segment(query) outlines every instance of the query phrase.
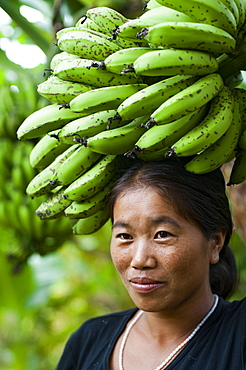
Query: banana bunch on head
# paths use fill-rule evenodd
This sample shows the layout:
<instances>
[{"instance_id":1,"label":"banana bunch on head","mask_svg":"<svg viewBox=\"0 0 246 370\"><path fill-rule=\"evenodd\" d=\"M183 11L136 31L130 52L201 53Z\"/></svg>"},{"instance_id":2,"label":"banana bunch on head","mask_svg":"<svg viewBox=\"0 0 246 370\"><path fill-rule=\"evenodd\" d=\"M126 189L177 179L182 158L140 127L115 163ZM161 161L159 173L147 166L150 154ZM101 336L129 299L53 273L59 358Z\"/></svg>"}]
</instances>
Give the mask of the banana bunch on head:
<instances>
[{"instance_id":1,"label":"banana bunch on head","mask_svg":"<svg viewBox=\"0 0 246 370\"><path fill-rule=\"evenodd\" d=\"M239 55L245 29L246 4L245 0L151 0L146 3L144 13L135 19L128 19L115 10L107 7L92 8L73 26L57 31L57 42L60 52L53 57L50 63L52 75L38 85L38 93L46 98L50 104L27 117L16 132L19 140L40 138L30 154L30 164L40 172L27 184L26 193L33 198L49 194L48 198L35 210L40 219L52 219L64 215L75 221L73 231L77 234L90 234L101 228L108 221L107 196L110 189L129 159L140 158L147 161L175 156L188 158L186 166L187 170L200 174L209 172L236 158L229 183L234 184L244 181L246 174L244 162L246 158L246 115L245 111L246 91L240 87L243 81L242 66L237 63L235 69L222 73L232 56Z\"/></svg>"}]
</instances>

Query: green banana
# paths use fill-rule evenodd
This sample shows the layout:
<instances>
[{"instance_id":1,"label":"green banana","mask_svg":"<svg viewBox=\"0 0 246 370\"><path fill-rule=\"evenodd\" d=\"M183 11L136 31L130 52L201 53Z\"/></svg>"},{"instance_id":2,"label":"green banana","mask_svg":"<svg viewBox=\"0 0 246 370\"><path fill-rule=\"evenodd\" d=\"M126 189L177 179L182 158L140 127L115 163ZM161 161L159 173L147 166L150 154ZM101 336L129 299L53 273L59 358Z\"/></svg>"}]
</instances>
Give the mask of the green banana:
<instances>
[{"instance_id":1,"label":"green banana","mask_svg":"<svg viewBox=\"0 0 246 370\"><path fill-rule=\"evenodd\" d=\"M101 29L102 28L95 23L95 22L88 18L88 17L85 13L83 16L79 18L77 22L75 23L75 27L79 29L82 28L89 29L87 30L92 30L98 32L102 32ZM110 36L110 34L103 32L109 36Z\"/></svg>"},{"instance_id":2,"label":"green banana","mask_svg":"<svg viewBox=\"0 0 246 370\"><path fill-rule=\"evenodd\" d=\"M35 145L32 150L30 154L29 161L30 159L30 164L33 168L37 168L42 169L46 167L59 155L66 150L69 146L68 144L61 143L57 138L57 137L59 130L55 130L47 134L40 139Z\"/></svg>"},{"instance_id":3,"label":"green banana","mask_svg":"<svg viewBox=\"0 0 246 370\"><path fill-rule=\"evenodd\" d=\"M59 103L60 104L64 104L68 103L75 97L84 92L92 90L93 88L92 86L74 82L66 81L61 79L55 75L51 75L47 80L39 84L38 83L37 91L39 94L47 99L51 102Z\"/></svg>"},{"instance_id":4,"label":"green banana","mask_svg":"<svg viewBox=\"0 0 246 370\"><path fill-rule=\"evenodd\" d=\"M112 86L100 88L83 93L71 100L69 107L72 112L77 113L82 113L85 115L92 114L101 110L109 110L116 109L122 101L131 95L147 86L146 84L132 84L130 85L126 85Z\"/></svg>"},{"instance_id":5,"label":"green banana","mask_svg":"<svg viewBox=\"0 0 246 370\"><path fill-rule=\"evenodd\" d=\"M85 235L92 234L99 230L109 219L109 214L107 208L107 207L100 209L97 213L96 213L89 217L80 219L73 227L73 230L74 234L79 235Z\"/></svg>"},{"instance_id":6,"label":"green banana","mask_svg":"<svg viewBox=\"0 0 246 370\"><path fill-rule=\"evenodd\" d=\"M150 46L145 40L133 39L128 39L120 36L120 34L116 39L116 35L115 37L113 33L113 36L109 37L109 40L113 41L117 44L123 49L127 48L140 47L146 47Z\"/></svg>"},{"instance_id":7,"label":"green banana","mask_svg":"<svg viewBox=\"0 0 246 370\"><path fill-rule=\"evenodd\" d=\"M59 236L58 242L58 246L59 246L72 235L72 224L70 220L66 217L64 216L65 217L60 217L48 220L42 220L38 219L41 223L45 225L46 226L43 226L45 230L45 235L50 236L56 239L56 241Z\"/></svg>"},{"instance_id":8,"label":"green banana","mask_svg":"<svg viewBox=\"0 0 246 370\"><path fill-rule=\"evenodd\" d=\"M99 7L101 6L97 7L91 8L87 10L86 15L89 19L97 24L103 33L107 34L111 34L112 32L116 27L121 25L128 21L129 20L120 13L114 9L104 6Z\"/></svg>"},{"instance_id":9,"label":"green banana","mask_svg":"<svg viewBox=\"0 0 246 370\"><path fill-rule=\"evenodd\" d=\"M5 216L9 221L11 227L18 231L18 233L24 234L24 235L29 237L31 236L35 241L35 237L33 234L33 227L35 215L33 218L33 214L28 206L28 202L23 198L23 193L20 193L19 195L22 195L22 200L18 201L18 194L13 194L14 195L11 201L5 202Z\"/></svg>"},{"instance_id":10,"label":"green banana","mask_svg":"<svg viewBox=\"0 0 246 370\"><path fill-rule=\"evenodd\" d=\"M154 18L149 19L145 19L138 18L130 20L128 22L121 26L116 28L113 32L113 36L112 37L113 40L118 40L119 38L127 40L132 40L137 41L137 37L136 36L143 28L159 24L159 20Z\"/></svg>"},{"instance_id":11,"label":"green banana","mask_svg":"<svg viewBox=\"0 0 246 370\"><path fill-rule=\"evenodd\" d=\"M51 104L40 109L34 112L27 117L22 123L19 127L17 131L17 137L19 140L36 138L44 135L51 131L53 131L62 127L67 123L77 118L82 117L86 113L77 113L73 112L69 109L65 109L62 105L56 104Z\"/></svg>"},{"instance_id":12,"label":"green banana","mask_svg":"<svg viewBox=\"0 0 246 370\"><path fill-rule=\"evenodd\" d=\"M86 29L90 32L94 32L94 34L101 36L107 39L108 40L112 41L122 48L134 47L141 46L141 45L147 43L142 41L136 40L131 40L119 37L116 41L114 37L112 37L113 30L109 27L103 27L103 28L96 23L90 19L89 19L87 15L84 15L84 16L80 18L78 22L76 24L77 29L85 31Z\"/></svg>"},{"instance_id":13,"label":"green banana","mask_svg":"<svg viewBox=\"0 0 246 370\"><path fill-rule=\"evenodd\" d=\"M52 57L52 58L50 62L50 68L53 72L55 68L56 68L59 63L65 60L76 59L80 59L80 57L76 55L71 54L66 52L60 52L56 54Z\"/></svg>"},{"instance_id":14,"label":"green banana","mask_svg":"<svg viewBox=\"0 0 246 370\"><path fill-rule=\"evenodd\" d=\"M233 95L229 88L224 86L223 88L211 102L210 108L208 113L202 122L192 130L190 131L175 143L173 145L170 151L170 154L175 153L178 157L183 156L191 156L199 153L207 148L217 141L226 131L232 123L234 110L235 100Z\"/></svg>"},{"instance_id":15,"label":"green banana","mask_svg":"<svg viewBox=\"0 0 246 370\"><path fill-rule=\"evenodd\" d=\"M88 170L100 159L101 155L97 153L93 152L89 149L83 146L79 146L58 168L52 177L50 181L55 181L57 184L66 185L70 184Z\"/></svg>"},{"instance_id":16,"label":"green banana","mask_svg":"<svg viewBox=\"0 0 246 370\"><path fill-rule=\"evenodd\" d=\"M136 59L134 63L121 72L124 73L134 72L138 75L149 76L172 76L177 74L190 75L204 75L218 71L219 64L215 57L210 53L202 51L185 49L175 49L169 48L165 49L155 50L144 54Z\"/></svg>"},{"instance_id":17,"label":"green banana","mask_svg":"<svg viewBox=\"0 0 246 370\"><path fill-rule=\"evenodd\" d=\"M68 186L64 193L65 196L70 200L80 201L90 197L103 188L113 177L119 165L120 160L118 156L112 155L105 156L91 168L87 172L83 174L76 180Z\"/></svg>"},{"instance_id":18,"label":"green banana","mask_svg":"<svg viewBox=\"0 0 246 370\"><path fill-rule=\"evenodd\" d=\"M145 28L137 34L137 37L141 39L143 38L153 45L160 46L167 48L184 49L193 49L205 51L213 53L231 53L235 50L236 44L236 40L227 32L214 26L200 23L180 22L164 22L151 27Z\"/></svg>"},{"instance_id":19,"label":"green banana","mask_svg":"<svg viewBox=\"0 0 246 370\"><path fill-rule=\"evenodd\" d=\"M159 6L148 10L143 13L139 18L140 19L149 19L151 22L151 18L153 21L158 20L158 23L166 22L175 22L179 21L188 22L194 22L193 18L181 12L162 5L160 7L160 4L156 2ZM152 24L148 25L151 26L151 25Z\"/></svg>"},{"instance_id":20,"label":"green banana","mask_svg":"<svg viewBox=\"0 0 246 370\"><path fill-rule=\"evenodd\" d=\"M87 15L84 15L84 16L80 18L78 22L76 23L76 27L79 29L86 29L100 33L104 32L103 33L104 35L108 37L108 39L112 41L112 24L108 26L107 27L106 22L104 22L104 26L98 25L102 22L97 23L90 19L89 19ZM116 40L114 40L116 44L123 48L130 47L139 46L144 43L142 42L132 40L128 40L120 37ZM121 17L123 17L122 14Z\"/></svg>"},{"instance_id":21,"label":"green banana","mask_svg":"<svg viewBox=\"0 0 246 370\"><path fill-rule=\"evenodd\" d=\"M240 136L238 144L239 149L244 150L246 150L246 130L244 130Z\"/></svg>"},{"instance_id":22,"label":"green banana","mask_svg":"<svg viewBox=\"0 0 246 370\"><path fill-rule=\"evenodd\" d=\"M197 174L201 174L210 172L220 167L230 159L234 152L235 157L235 150L237 146L240 135L241 127L240 111L238 104L235 104L235 110L233 115L233 119L229 127L226 131L217 141L202 152L197 155L189 162L185 166L186 169Z\"/></svg>"},{"instance_id":23,"label":"green banana","mask_svg":"<svg viewBox=\"0 0 246 370\"><path fill-rule=\"evenodd\" d=\"M94 58L98 60L104 60L107 56L116 51L121 49L121 47L112 41L108 40L101 36L92 33L92 32L80 30L79 29L76 31L72 31L64 33L58 40L57 44L60 50L65 51L71 54L77 55L83 58Z\"/></svg>"},{"instance_id":24,"label":"green banana","mask_svg":"<svg viewBox=\"0 0 246 370\"><path fill-rule=\"evenodd\" d=\"M168 147L166 147L159 150L151 152L138 151L133 149L133 150L126 154L127 157L131 157L136 158L136 157L143 160L147 162L149 161L156 160L164 159L166 155L166 154L170 148Z\"/></svg>"},{"instance_id":25,"label":"green banana","mask_svg":"<svg viewBox=\"0 0 246 370\"><path fill-rule=\"evenodd\" d=\"M24 184L23 190L25 190L26 186L37 173L37 170L32 167L30 163L30 155L34 145L32 142L29 149L28 146L29 146L27 142L22 142L23 146L23 151L21 157L21 163L20 168L21 166L23 174L22 181L23 186Z\"/></svg>"},{"instance_id":26,"label":"green banana","mask_svg":"<svg viewBox=\"0 0 246 370\"><path fill-rule=\"evenodd\" d=\"M12 81L10 84L14 83L18 87L19 91L17 95L14 99L18 99L18 110L17 116L15 113L15 120L17 124L15 127L14 137L16 140L16 131L20 123L23 119L27 117L27 115L31 113L38 108L40 103L38 99L37 100L36 82L33 74L23 76L21 73L15 83ZM16 109L16 103L15 106ZM7 102L8 104L8 99Z\"/></svg>"},{"instance_id":27,"label":"green banana","mask_svg":"<svg viewBox=\"0 0 246 370\"><path fill-rule=\"evenodd\" d=\"M70 201L64 197L64 192L65 188L61 188L58 192L52 194L43 202L42 202L36 210L36 214L41 220L53 218L58 217L71 203L71 201Z\"/></svg>"},{"instance_id":28,"label":"green banana","mask_svg":"<svg viewBox=\"0 0 246 370\"><path fill-rule=\"evenodd\" d=\"M206 105L203 105L202 107L191 113L175 121L165 125L159 126L155 126L151 128L144 133L135 144L134 150L138 156L139 152L147 156L148 154L160 151L164 148L169 148L178 140L184 135L198 125L204 118L206 114L208 109Z\"/></svg>"},{"instance_id":29,"label":"green banana","mask_svg":"<svg viewBox=\"0 0 246 370\"><path fill-rule=\"evenodd\" d=\"M93 63L92 65L96 66L99 68L105 69L108 71L113 72L111 73L121 74L122 70L132 63L140 56L153 50L149 47L135 47L131 48L126 48L118 51L110 55L103 61L99 63Z\"/></svg>"},{"instance_id":30,"label":"green banana","mask_svg":"<svg viewBox=\"0 0 246 370\"><path fill-rule=\"evenodd\" d=\"M74 31L78 32L80 31L87 34L88 35L94 35L99 37L105 40L106 41L109 39L107 35L106 34L101 32L102 31L97 31L80 26L79 28L75 27L68 27L63 29L58 32L58 41L60 37L64 35L63 34L70 32L74 32ZM114 42L116 45L118 44ZM82 55L79 56L82 57ZM60 32L60 36L59 34Z\"/></svg>"},{"instance_id":31,"label":"green banana","mask_svg":"<svg viewBox=\"0 0 246 370\"><path fill-rule=\"evenodd\" d=\"M4 184L4 180L5 182L10 176L10 170L13 164L12 159L12 157L10 157L9 153L11 153L16 150L15 149L17 145L16 141L12 141L12 139L5 137L1 137L0 135L0 178L1 184ZM6 188L2 186L1 185L0 190L0 191Z\"/></svg>"},{"instance_id":32,"label":"green banana","mask_svg":"<svg viewBox=\"0 0 246 370\"><path fill-rule=\"evenodd\" d=\"M179 92L159 106L159 108L153 112L149 120L146 125L146 128L150 128L154 125L160 125L172 122L194 111L205 104L212 100L220 91L224 85L223 81L220 75L216 73L202 77L191 85Z\"/></svg>"},{"instance_id":33,"label":"green banana","mask_svg":"<svg viewBox=\"0 0 246 370\"><path fill-rule=\"evenodd\" d=\"M52 163L40 172L31 180L27 186L26 191L27 195L31 197L38 197L47 193L51 191L56 188L59 184L55 181L51 181L53 177L53 175L57 170L62 163L81 145L79 144L71 146L67 149L67 150L58 156L56 158Z\"/></svg>"},{"instance_id":34,"label":"green banana","mask_svg":"<svg viewBox=\"0 0 246 370\"><path fill-rule=\"evenodd\" d=\"M0 131L1 136L5 137L9 137L15 139L16 130L19 124L19 120L23 118L19 115L22 109L22 97L16 98L15 95L11 89L11 82L5 82L1 84L0 94L1 102L1 116L0 120L1 124ZM24 117L26 113L26 109L24 115ZM18 109L16 108L18 104Z\"/></svg>"},{"instance_id":35,"label":"green banana","mask_svg":"<svg viewBox=\"0 0 246 370\"><path fill-rule=\"evenodd\" d=\"M36 87L36 81L33 74L25 74L25 77L21 74L20 73L15 83L13 81L9 82L12 86L12 83L17 85L15 86L17 86L19 90L18 97L18 115L17 113L18 118L16 121L18 122L16 128L15 126L14 139L16 139L16 130L20 123L20 119L22 121L27 115L31 113L39 107L39 102L37 98ZM9 100L7 100L7 104L9 105ZM15 109L16 107L16 102L15 104Z\"/></svg>"},{"instance_id":36,"label":"green banana","mask_svg":"<svg viewBox=\"0 0 246 370\"><path fill-rule=\"evenodd\" d=\"M242 121L242 130L243 132L246 128L246 90L242 88L234 88L233 91L235 95L239 102L241 115Z\"/></svg>"},{"instance_id":37,"label":"green banana","mask_svg":"<svg viewBox=\"0 0 246 370\"><path fill-rule=\"evenodd\" d=\"M91 68L92 63L98 63L100 62L90 59L69 59L60 62L54 69L54 75L58 77L63 80L75 82L79 82L84 84L96 87L104 87L118 85L134 84L135 83L141 82L141 77L133 75L121 75L105 70L101 69Z\"/></svg>"},{"instance_id":38,"label":"green banana","mask_svg":"<svg viewBox=\"0 0 246 370\"><path fill-rule=\"evenodd\" d=\"M239 184L246 180L246 151L244 150L242 150L237 153L237 154L234 162L232 168L228 184L227 185L229 186Z\"/></svg>"},{"instance_id":39,"label":"green banana","mask_svg":"<svg viewBox=\"0 0 246 370\"><path fill-rule=\"evenodd\" d=\"M97 153L108 155L120 155L132 149L135 143L139 138L146 130L141 124L147 121L148 116L143 116L137 118L130 123L121 127L108 130L101 132L94 136L90 137L84 141L84 145L92 151L94 151Z\"/></svg>"},{"instance_id":40,"label":"green banana","mask_svg":"<svg viewBox=\"0 0 246 370\"><path fill-rule=\"evenodd\" d=\"M237 5L235 1L236 0L220 0L224 5L224 6L228 8L233 15L236 23L238 29L239 19L239 10Z\"/></svg>"},{"instance_id":41,"label":"green banana","mask_svg":"<svg viewBox=\"0 0 246 370\"><path fill-rule=\"evenodd\" d=\"M236 21L233 15L229 9L222 2L218 0L209 1L201 0L185 0L187 1L179 0L157 0L160 4L171 8L179 11L183 13L188 15L193 18L199 23L211 24L228 32L234 36L236 33L237 26Z\"/></svg>"},{"instance_id":42,"label":"green banana","mask_svg":"<svg viewBox=\"0 0 246 370\"><path fill-rule=\"evenodd\" d=\"M23 175L23 168L19 165L15 163L15 164L11 169L10 174L11 178L11 182L14 188L16 189L20 189L20 187L24 186Z\"/></svg>"},{"instance_id":43,"label":"green banana","mask_svg":"<svg viewBox=\"0 0 246 370\"><path fill-rule=\"evenodd\" d=\"M94 195L91 197L83 201L79 202L73 201L64 211L65 215L70 218L72 219L76 219L89 217L91 216L106 206L107 198L108 194L110 191L114 182L115 181L110 181L106 186Z\"/></svg>"},{"instance_id":44,"label":"green banana","mask_svg":"<svg viewBox=\"0 0 246 370\"><path fill-rule=\"evenodd\" d=\"M176 94L194 83L199 77L188 75L177 75L165 79L156 83L150 85L136 93L131 95L127 98L118 106L116 116L112 119L118 119L120 118L124 120L129 119L133 119L146 114L150 114L156 109L165 101Z\"/></svg>"},{"instance_id":45,"label":"green banana","mask_svg":"<svg viewBox=\"0 0 246 370\"><path fill-rule=\"evenodd\" d=\"M12 190L12 194L11 198L7 201L2 202L5 204L4 210L6 219L5 221L7 225L11 224L11 227L18 230L19 231L21 231L20 221L18 215L18 208L21 203L19 203L19 200L20 194L18 194L18 192Z\"/></svg>"},{"instance_id":46,"label":"green banana","mask_svg":"<svg viewBox=\"0 0 246 370\"><path fill-rule=\"evenodd\" d=\"M33 143L29 142L16 142L14 148L10 153L9 151L7 155L11 154L12 163L9 168L9 174L11 178L10 180L16 190L22 193L24 192L27 184L37 173L37 171L31 167L29 160L30 154L33 148ZM2 159L6 162L6 157ZM6 177L2 179L6 182ZM0 183L4 184L3 182ZM4 169L3 172L4 174Z\"/></svg>"},{"instance_id":47,"label":"green banana","mask_svg":"<svg viewBox=\"0 0 246 370\"><path fill-rule=\"evenodd\" d=\"M237 27L239 31L243 26L245 22L246 12L246 8L244 4L244 1L242 0L234 0L235 4L237 5L239 16L238 24Z\"/></svg>"},{"instance_id":48,"label":"green banana","mask_svg":"<svg viewBox=\"0 0 246 370\"><path fill-rule=\"evenodd\" d=\"M69 32L74 31L78 31L78 28L74 26L75 27L71 26L73 27L67 27L63 28L56 32L56 39L58 40L64 35ZM87 31L90 32L90 30ZM82 29L83 31L83 28Z\"/></svg>"},{"instance_id":49,"label":"green banana","mask_svg":"<svg viewBox=\"0 0 246 370\"><path fill-rule=\"evenodd\" d=\"M187 15L175 10L169 8L164 6L160 6L160 7L152 9L142 14L140 17L130 20L124 24L116 28L113 34L117 41L118 37L130 39L136 39L136 35L145 27L149 27L165 22L193 22L194 20Z\"/></svg>"},{"instance_id":50,"label":"green banana","mask_svg":"<svg viewBox=\"0 0 246 370\"><path fill-rule=\"evenodd\" d=\"M68 144L73 144L76 142L82 142L84 138L96 135L96 134L107 129L109 125L108 120L116 114L116 110L107 110L105 111L100 111L72 121L67 124L59 131L58 138L60 142ZM123 125L129 121L114 120L113 126L116 127Z\"/></svg>"},{"instance_id":51,"label":"green banana","mask_svg":"<svg viewBox=\"0 0 246 370\"><path fill-rule=\"evenodd\" d=\"M19 232L21 232L27 236L32 238L34 240L39 237L40 233L39 233L36 235L34 235L34 224L36 220L35 220L33 215L29 208L26 204L19 204L17 208L16 206L16 211L19 222Z\"/></svg>"}]
</instances>

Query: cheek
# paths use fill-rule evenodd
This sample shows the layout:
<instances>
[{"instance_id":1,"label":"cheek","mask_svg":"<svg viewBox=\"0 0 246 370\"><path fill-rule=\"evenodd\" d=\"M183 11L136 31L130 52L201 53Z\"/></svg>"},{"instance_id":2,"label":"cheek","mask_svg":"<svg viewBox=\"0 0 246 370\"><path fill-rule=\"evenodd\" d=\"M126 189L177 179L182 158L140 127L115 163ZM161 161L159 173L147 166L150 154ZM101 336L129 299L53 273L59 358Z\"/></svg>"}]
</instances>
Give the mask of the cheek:
<instances>
[{"instance_id":1,"label":"cheek","mask_svg":"<svg viewBox=\"0 0 246 370\"><path fill-rule=\"evenodd\" d=\"M162 259L164 268L168 272L169 276L178 277L180 282L189 280L189 278L195 275L199 276L200 272L202 274L208 270L209 270L209 266L208 255L206 249L207 248L204 244L204 248L198 248L198 245L195 243L191 243L193 244L183 242L180 248L176 248L174 253L166 253L164 258Z\"/></svg>"},{"instance_id":2,"label":"cheek","mask_svg":"<svg viewBox=\"0 0 246 370\"><path fill-rule=\"evenodd\" d=\"M190 266L190 260L188 256L185 256L177 251L174 252L176 253L166 253L164 258L162 258L162 264L163 268L166 272L166 274L170 277L177 277L184 278L187 274L188 266Z\"/></svg>"},{"instance_id":3,"label":"cheek","mask_svg":"<svg viewBox=\"0 0 246 370\"><path fill-rule=\"evenodd\" d=\"M123 251L116 247L111 243L110 251L111 255L111 258L115 267L119 273L120 274L124 272L124 271L127 267L129 263L129 257L127 253Z\"/></svg>"},{"instance_id":4,"label":"cheek","mask_svg":"<svg viewBox=\"0 0 246 370\"><path fill-rule=\"evenodd\" d=\"M187 279L187 275L188 275L194 261L191 260L189 256L185 255L185 256L181 253L177 253L169 259L168 257L166 258L165 263L165 268L168 272L170 276L174 276L179 277L181 283L182 279Z\"/></svg>"}]
</instances>

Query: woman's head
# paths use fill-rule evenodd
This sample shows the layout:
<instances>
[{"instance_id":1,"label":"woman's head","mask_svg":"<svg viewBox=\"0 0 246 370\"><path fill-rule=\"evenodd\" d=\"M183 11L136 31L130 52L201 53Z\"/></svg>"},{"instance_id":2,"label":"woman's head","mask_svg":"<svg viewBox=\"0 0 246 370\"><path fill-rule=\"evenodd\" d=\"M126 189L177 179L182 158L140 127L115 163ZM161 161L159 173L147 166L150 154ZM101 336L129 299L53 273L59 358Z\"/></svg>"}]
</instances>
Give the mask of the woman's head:
<instances>
[{"instance_id":1,"label":"woman's head","mask_svg":"<svg viewBox=\"0 0 246 370\"><path fill-rule=\"evenodd\" d=\"M226 299L232 292L237 280L236 268L234 259L228 245L232 232L232 220L227 197L225 191L225 184L223 176L219 169L204 175L196 175L185 170L181 160L177 159L173 160L169 159L168 160L149 162L144 162L137 160L130 166L120 178L112 190L109 199L109 210L112 221L114 217L114 205L118 197L127 191L149 187L155 190L158 194L169 202L183 218L197 225L203 234L208 240L214 238L219 230L224 230L225 238L224 245L220 253L220 259L218 263L210 266L210 284L213 292L218 294Z\"/></svg>"}]
</instances>

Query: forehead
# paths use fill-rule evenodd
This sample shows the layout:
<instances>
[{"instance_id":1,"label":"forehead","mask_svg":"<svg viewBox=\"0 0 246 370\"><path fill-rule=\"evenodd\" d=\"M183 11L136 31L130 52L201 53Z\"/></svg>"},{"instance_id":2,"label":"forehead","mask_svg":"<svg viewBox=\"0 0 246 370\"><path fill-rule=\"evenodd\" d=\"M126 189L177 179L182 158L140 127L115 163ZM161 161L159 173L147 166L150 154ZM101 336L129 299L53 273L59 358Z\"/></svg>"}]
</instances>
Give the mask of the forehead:
<instances>
[{"instance_id":1,"label":"forehead","mask_svg":"<svg viewBox=\"0 0 246 370\"><path fill-rule=\"evenodd\" d=\"M135 195L135 197L133 193L123 195L116 206L115 211L115 220L113 224L114 229L117 227L137 228L142 231L147 229L147 230L162 224L171 224L174 226L179 227L184 222L186 222L180 215L176 213L172 206L164 201L160 197L158 193L146 194L142 200L142 194Z\"/></svg>"},{"instance_id":2,"label":"forehead","mask_svg":"<svg viewBox=\"0 0 246 370\"><path fill-rule=\"evenodd\" d=\"M129 188L121 192L117 198L115 204L114 209L114 213L121 212L123 211L128 213L132 211L137 212L145 211L158 212L163 211L167 208L175 209L176 208L172 203L168 196L161 195L159 191L151 186L150 187L144 186L146 187L139 187Z\"/></svg>"},{"instance_id":3,"label":"forehead","mask_svg":"<svg viewBox=\"0 0 246 370\"><path fill-rule=\"evenodd\" d=\"M181 200L181 194L176 195L174 192L171 192L164 188L160 189L155 187L139 184L135 184L134 186L130 186L119 193L114 204L113 210L112 221L122 213L145 213L148 211L153 214L154 212L163 213L172 211L176 216L192 223L197 223L190 215L185 206L185 201Z\"/></svg>"}]
</instances>

